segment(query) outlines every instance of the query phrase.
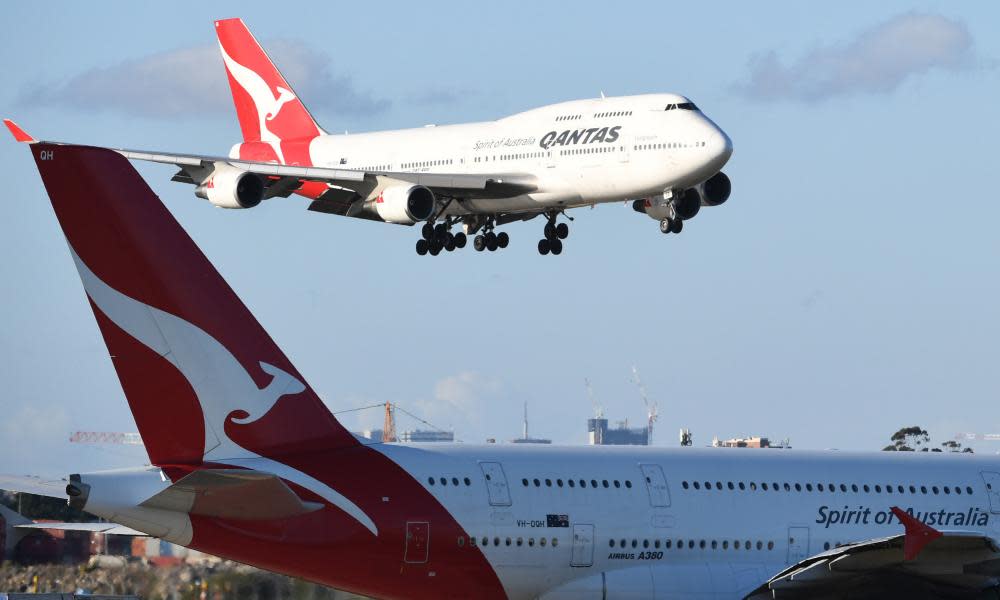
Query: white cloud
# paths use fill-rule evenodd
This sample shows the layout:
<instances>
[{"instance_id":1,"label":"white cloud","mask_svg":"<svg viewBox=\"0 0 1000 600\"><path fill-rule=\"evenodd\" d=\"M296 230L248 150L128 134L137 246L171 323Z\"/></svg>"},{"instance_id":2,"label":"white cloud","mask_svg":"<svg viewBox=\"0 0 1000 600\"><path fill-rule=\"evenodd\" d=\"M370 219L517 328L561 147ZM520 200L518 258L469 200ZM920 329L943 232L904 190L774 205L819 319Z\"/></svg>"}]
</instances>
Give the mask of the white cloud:
<instances>
[{"instance_id":1,"label":"white cloud","mask_svg":"<svg viewBox=\"0 0 1000 600\"><path fill-rule=\"evenodd\" d=\"M496 379L474 372L463 372L445 377L435 382L433 398L415 401L416 415L438 427L448 429L454 428L459 437L474 439L481 437L486 415L490 412L489 404L496 400L502 389L501 383Z\"/></svg>"},{"instance_id":2,"label":"white cloud","mask_svg":"<svg viewBox=\"0 0 1000 600\"><path fill-rule=\"evenodd\" d=\"M963 23L938 15L907 13L893 18L861 33L848 42L818 48L796 61L786 64L772 51L751 59L749 81L737 87L747 96L764 100L788 99L809 102L821 101L838 96L864 93L873 94L892 92L908 79L935 69L955 71L969 66L973 57L973 38Z\"/></svg>"},{"instance_id":3,"label":"white cloud","mask_svg":"<svg viewBox=\"0 0 1000 600\"><path fill-rule=\"evenodd\" d=\"M190 117L210 113L229 113L233 111L230 91L219 51L216 44L173 50L103 68L94 68L62 82L50 82L23 89L19 97L20 103L33 106L55 106L95 112L108 111L143 117L160 118ZM327 57L305 45L294 41L274 40L264 45L281 72L310 109L345 115L368 115L383 112L389 108L390 102L357 89L349 77L332 73Z\"/></svg>"}]
</instances>

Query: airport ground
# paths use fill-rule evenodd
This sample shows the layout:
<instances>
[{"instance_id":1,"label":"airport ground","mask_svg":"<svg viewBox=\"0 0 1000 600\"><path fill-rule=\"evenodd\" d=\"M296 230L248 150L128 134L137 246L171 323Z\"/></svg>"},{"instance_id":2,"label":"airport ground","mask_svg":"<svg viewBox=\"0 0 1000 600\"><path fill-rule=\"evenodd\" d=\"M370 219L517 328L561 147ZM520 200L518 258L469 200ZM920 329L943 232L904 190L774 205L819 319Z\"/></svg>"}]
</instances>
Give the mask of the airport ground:
<instances>
[{"instance_id":1,"label":"airport ground","mask_svg":"<svg viewBox=\"0 0 1000 600\"><path fill-rule=\"evenodd\" d=\"M63 592L84 591L91 594L135 596L143 600L365 600L363 597L227 561L214 564L158 567L139 561L134 561L102 566L46 564L36 565L21 565L9 561L0 566L0 592Z\"/></svg>"}]
</instances>

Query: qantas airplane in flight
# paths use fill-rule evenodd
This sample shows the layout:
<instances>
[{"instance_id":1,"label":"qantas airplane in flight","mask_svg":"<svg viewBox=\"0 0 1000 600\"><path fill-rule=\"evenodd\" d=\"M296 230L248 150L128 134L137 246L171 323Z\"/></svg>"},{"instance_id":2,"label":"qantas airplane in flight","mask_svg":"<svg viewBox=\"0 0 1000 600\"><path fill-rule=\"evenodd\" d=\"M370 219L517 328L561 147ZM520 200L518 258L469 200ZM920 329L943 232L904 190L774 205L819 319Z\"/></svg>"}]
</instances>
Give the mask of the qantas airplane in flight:
<instances>
[{"instance_id":1,"label":"qantas airplane in flight","mask_svg":"<svg viewBox=\"0 0 1000 600\"><path fill-rule=\"evenodd\" d=\"M492 251L508 246L509 235L494 229L508 223L543 216L545 222L538 252L560 254L570 228L556 219L568 209L610 202L630 201L635 210L657 220L663 233L677 233L702 207L725 203L731 192L730 180L721 170L733 152L730 138L688 99L671 93L573 101L538 108L494 121L348 135L330 135L323 131L239 18L214 22L244 141L233 146L228 158L121 150L128 158L173 164L181 168L172 180L196 185L195 194L222 208L251 209L265 199L297 193L310 199L309 210L405 225L423 224L417 253L434 255L466 246L467 235L475 235L474 249ZM461 230L453 235L450 230L461 223Z\"/></svg>"},{"instance_id":2,"label":"qantas airplane in flight","mask_svg":"<svg viewBox=\"0 0 1000 600\"><path fill-rule=\"evenodd\" d=\"M41 525L150 535L226 558L378 598L574 600L581 599L986 597L1000 582L1000 457L953 454L824 452L638 447L370 443L345 429L123 156L109 149L38 142L9 122L16 138L28 142L148 454L149 467L70 475L62 482L0 476L0 488L54 496L113 523Z\"/></svg>"}]
</instances>

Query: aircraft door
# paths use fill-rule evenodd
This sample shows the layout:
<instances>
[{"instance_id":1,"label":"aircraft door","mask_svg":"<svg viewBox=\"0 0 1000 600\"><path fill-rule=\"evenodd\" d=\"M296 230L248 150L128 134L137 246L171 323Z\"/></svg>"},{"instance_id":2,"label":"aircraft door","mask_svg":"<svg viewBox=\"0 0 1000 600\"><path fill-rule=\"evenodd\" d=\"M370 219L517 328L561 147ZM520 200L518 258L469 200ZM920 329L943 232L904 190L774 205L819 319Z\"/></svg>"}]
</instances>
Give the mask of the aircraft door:
<instances>
[{"instance_id":1,"label":"aircraft door","mask_svg":"<svg viewBox=\"0 0 1000 600\"><path fill-rule=\"evenodd\" d=\"M788 554L787 559L789 565L795 564L809 557L809 527L793 526L788 528Z\"/></svg>"},{"instance_id":2,"label":"aircraft door","mask_svg":"<svg viewBox=\"0 0 1000 600\"><path fill-rule=\"evenodd\" d=\"M985 483L991 512L995 514L1000 513L1000 473L984 471L980 473Z\"/></svg>"},{"instance_id":3,"label":"aircraft door","mask_svg":"<svg viewBox=\"0 0 1000 600\"><path fill-rule=\"evenodd\" d=\"M483 473L488 493L490 506L509 506L512 504L509 491L508 483L501 465L495 462L481 462L480 466Z\"/></svg>"},{"instance_id":4,"label":"aircraft door","mask_svg":"<svg viewBox=\"0 0 1000 600\"><path fill-rule=\"evenodd\" d=\"M619 158L619 162L626 163L630 161L631 151L631 136L627 134L622 134L617 141Z\"/></svg>"},{"instance_id":5,"label":"aircraft door","mask_svg":"<svg viewBox=\"0 0 1000 600\"><path fill-rule=\"evenodd\" d=\"M651 464L640 464L639 466L645 480L649 496L651 506L656 507L669 507L671 504L671 500L668 486L661 468L659 465Z\"/></svg>"},{"instance_id":6,"label":"aircraft door","mask_svg":"<svg viewBox=\"0 0 1000 600\"><path fill-rule=\"evenodd\" d=\"M429 549L429 522L406 522L406 536L404 554L404 563L425 563L428 561Z\"/></svg>"},{"instance_id":7,"label":"aircraft door","mask_svg":"<svg viewBox=\"0 0 1000 600\"><path fill-rule=\"evenodd\" d=\"M591 524L575 524L573 528L572 551L571 566L576 567L588 567L593 565L594 543L594 526Z\"/></svg>"}]
</instances>

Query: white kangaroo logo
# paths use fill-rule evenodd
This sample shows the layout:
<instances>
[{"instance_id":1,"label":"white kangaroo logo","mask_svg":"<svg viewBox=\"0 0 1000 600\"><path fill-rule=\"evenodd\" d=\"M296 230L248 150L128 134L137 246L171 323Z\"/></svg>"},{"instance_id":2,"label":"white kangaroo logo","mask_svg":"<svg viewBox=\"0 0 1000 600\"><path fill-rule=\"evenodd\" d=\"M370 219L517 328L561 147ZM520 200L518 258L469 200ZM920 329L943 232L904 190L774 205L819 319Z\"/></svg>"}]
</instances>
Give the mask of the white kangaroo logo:
<instances>
[{"instance_id":1,"label":"white kangaroo logo","mask_svg":"<svg viewBox=\"0 0 1000 600\"><path fill-rule=\"evenodd\" d=\"M279 368L264 362L258 363L273 379L261 390L245 369L226 347L203 330L180 318L126 296L108 285L94 274L71 247L71 252L88 295L98 308L121 329L174 365L184 376L194 390L202 409L205 427L204 461L266 471L293 482L315 493L354 518L377 536L378 532L374 521L351 501L322 482L309 475L277 461L259 455L238 445L225 434L226 419L242 424L254 422L267 414L281 397L303 392L306 388L301 381ZM229 417L239 409L248 414L243 417Z\"/></svg>"},{"instance_id":2,"label":"white kangaroo logo","mask_svg":"<svg viewBox=\"0 0 1000 600\"><path fill-rule=\"evenodd\" d=\"M281 146L281 138L269 129L267 124L275 118L286 103L296 99L292 91L279 86L277 88L279 95L276 99L270 87L259 74L237 62L228 55L220 42L220 48L223 59L229 72L241 87L251 96L258 114L259 128L261 141L269 144L275 152L280 162L285 163Z\"/></svg>"}]
</instances>

